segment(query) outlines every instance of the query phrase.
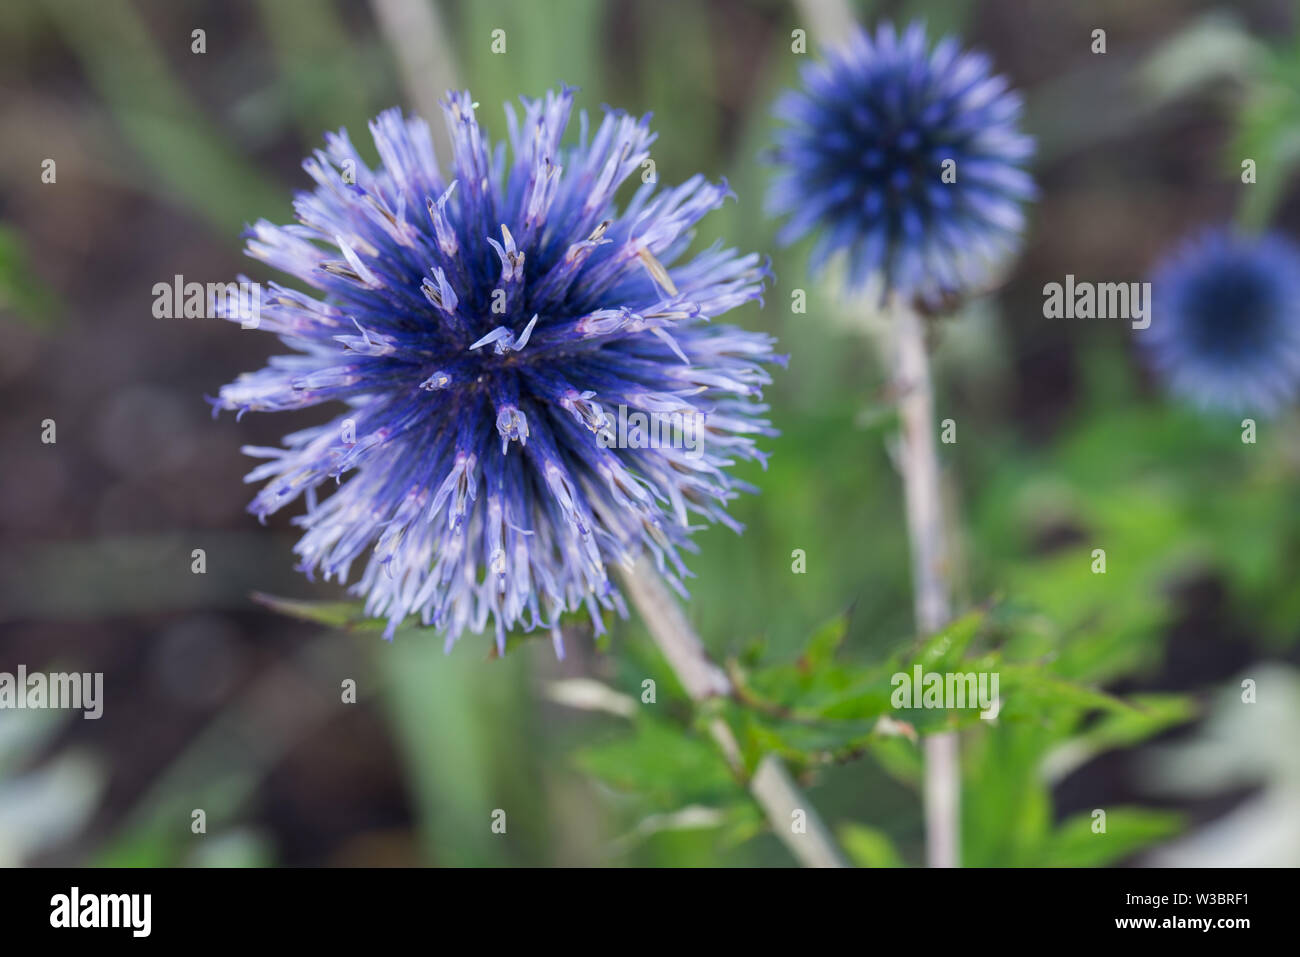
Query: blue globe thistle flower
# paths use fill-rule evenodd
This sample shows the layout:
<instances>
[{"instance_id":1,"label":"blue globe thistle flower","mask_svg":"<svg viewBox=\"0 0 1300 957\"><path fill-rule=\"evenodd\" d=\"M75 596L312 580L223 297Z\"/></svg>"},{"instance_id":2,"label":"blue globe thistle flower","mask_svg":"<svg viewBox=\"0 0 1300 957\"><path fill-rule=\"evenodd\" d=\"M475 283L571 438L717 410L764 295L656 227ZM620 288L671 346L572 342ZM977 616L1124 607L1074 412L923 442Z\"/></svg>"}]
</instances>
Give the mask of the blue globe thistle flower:
<instances>
[{"instance_id":1,"label":"blue globe thistle flower","mask_svg":"<svg viewBox=\"0 0 1300 957\"><path fill-rule=\"evenodd\" d=\"M695 224L730 193L698 175L668 190L643 181L621 207L614 200L621 183L641 170L653 138L647 120L609 111L594 128L581 112L575 144L563 145L574 92L568 89L523 102L522 118L507 104L508 143L490 144L468 92L450 93L442 104L454 152L449 177L439 172L427 124L389 109L369 125L382 165L371 170L341 130L303 165L318 187L295 198L297 225L251 227L247 253L311 286L311 295L271 282L259 324L296 351L223 387L213 405L241 414L343 402L348 408L330 422L288 435L282 447L244 449L267 460L247 480L268 480L248 509L262 519L302 497L301 569L343 582L363 562L353 593L364 595L366 614L387 619L387 637L411 614L444 633L448 650L465 629L478 633L492 620L499 650L509 629L550 628L560 655L560 613L587 607L599 634L603 608L627 612L608 571L648 550L678 591L687 572L679 557L701 519L741 529L725 510L730 499L754 488L726 474L737 459L765 460L755 437L772 434L760 396L774 357L772 337L708 321L761 296L767 264L719 245L683 260Z\"/></svg>"},{"instance_id":2,"label":"blue globe thistle flower","mask_svg":"<svg viewBox=\"0 0 1300 957\"><path fill-rule=\"evenodd\" d=\"M1300 248L1279 234L1248 238L1224 229L1211 229L1186 242L1156 268L1152 276L1150 328L1136 333L1156 369L1172 391L1204 408L1271 413L1294 397L1300 384Z\"/></svg>"},{"instance_id":3,"label":"blue globe thistle flower","mask_svg":"<svg viewBox=\"0 0 1300 957\"><path fill-rule=\"evenodd\" d=\"M818 271L837 253L846 253L848 285L855 290L878 282L883 299L893 293L928 304L967 293L985 284L1016 248L1024 225L1023 202L1035 195L1032 180L1022 167L1033 153L1033 139L1018 132L1023 103L981 53L963 53L954 39L943 39L931 51L922 25L914 24L900 36L886 23L873 36L858 27L842 48L828 50L824 61L805 63L801 70L803 89L785 92L776 102L776 116L787 124L779 129L773 159L780 169L768 196L771 213L787 218L777 240L789 244L813 230L820 231L810 259Z\"/></svg>"}]
</instances>

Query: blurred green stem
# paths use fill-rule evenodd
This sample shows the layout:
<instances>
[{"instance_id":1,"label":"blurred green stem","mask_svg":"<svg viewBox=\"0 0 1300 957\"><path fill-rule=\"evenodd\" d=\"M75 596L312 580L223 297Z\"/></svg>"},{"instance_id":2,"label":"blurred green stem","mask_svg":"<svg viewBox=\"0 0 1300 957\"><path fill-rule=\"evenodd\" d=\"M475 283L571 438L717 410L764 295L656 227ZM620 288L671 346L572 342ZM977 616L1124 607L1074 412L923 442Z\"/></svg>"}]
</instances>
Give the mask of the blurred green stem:
<instances>
[{"instance_id":1,"label":"blurred green stem","mask_svg":"<svg viewBox=\"0 0 1300 957\"><path fill-rule=\"evenodd\" d=\"M725 673L711 660L677 600L647 557L642 556L631 571L623 573L626 589L650 633L693 702L700 703L712 697L731 695L733 685ZM768 754L762 759L747 785L777 835L803 865L813 867L845 867L846 863L816 811L776 755ZM709 730L734 773L745 773L739 746L729 725L719 716L709 722ZM802 811L806 824L805 833L795 833L792 826L795 811Z\"/></svg>"},{"instance_id":2,"label":"blurred green stem","mask_svg":"<svg viewBox=\"0 0 1300 957\"><path fill-rule=\"evenodd\" d=\"M923 322L913 309L896 298L891 306L889 319L893 337L893 355L902 439L898 461L903 485L912 561L915 619L919 632L930 636L946 626L951 618L948 576L950 551L944 514L934 422L933 391ZM932 867L957 867L959 862L960 784L958 740L955 732L945 732L925 738L924 804L927 839L927 863Z\"/></svg>"},{"instance_id":3,"label":"blurred green stem","mask_svg":"<svg viewBox=\"0 0 1300 957\"><path fill-rule=\"evenodd\" d=\"M281 191L271 187L225 131L210 124L194 98L177 81L147 19L130 3L62 3L51 3L41 7L74 54L127 141L149 166L147 170L133 170L132 175L142 193L157 194L159 182L183 206L201 215L224 233L237 233L245 224L287 207ZM182 48L172 56L188 56L191 40L186 36L166 38Z\"/></svg>"}]
</instances>

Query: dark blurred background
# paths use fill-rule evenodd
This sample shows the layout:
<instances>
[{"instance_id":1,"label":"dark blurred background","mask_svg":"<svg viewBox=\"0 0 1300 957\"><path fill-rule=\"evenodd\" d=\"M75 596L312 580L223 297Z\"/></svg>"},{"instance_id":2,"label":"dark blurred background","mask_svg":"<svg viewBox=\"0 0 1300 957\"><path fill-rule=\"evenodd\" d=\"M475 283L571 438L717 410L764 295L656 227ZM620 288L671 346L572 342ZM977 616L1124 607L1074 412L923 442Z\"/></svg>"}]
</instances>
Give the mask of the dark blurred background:
<instances>
[{"instance_id":1,"label":"dark blurred background","mask_svg":"<svg viewBox=\"0 0 1300 957\"><path fill-rule=\"evenodd\" d=\"M0 15L0 669L103 671L104 718L56 712L0 712L0 864L787 864L772 836L729 842L708 827L640 827L626 796L592 779L575 753L618 738L621 718L552 701L586 677L636 696L641 626L618 622L601 646L575 628L563 663L540 641L493 661L487 639L467 638L447 657L437 636L405 633L388 646L373 631L324 629L259 607L251 592L324 600L343 595L295 574L288 512L261 528L248 513L243 445L271 445L321 412L211 419L204 397L281 349L273 338L212 319L154 319L155 282L279 278L241 255L244 223L289 220L291 193L310 183L298 164L326 130L345 126L370 157L366 120L390 104L425 113L449 82L472 90L489 131L504 134L500 102L571 83L585 108L653 112L660 181L726 177L739 198L701 224L700 245L716 238L773 255L776 278L763 309L749 305L731 320L775 333L792 360L768 393L778 428L769 471L741 470L763 493L735 505L745 536L714 528L699 535L689 615L719 657L760 640L776 654L796 649L819 623L852 607L848 654L877 658L911 635L907 551L870 304L840 301L807 275L807 246L778 251L762 209L773 96L796 78L790 31L810 27L815 3L668 0L215 2L8 0ZM1300 54L1291 2L932 2L856 3L861 21L920 19L983 49L1026 95L1040 191L1022 256L1003 289L935 327L940 416L958 416L959 442L943 448L950 492L963 517L964 601L999 594L1110 642L1083 677L1117 691L1185 692L1197 712L1142 747L1062 745L1042 767L1054 820L1121 801L1180 811L1184 826L1127 863L1300 863L1299 508L1300 436L1294 411L1261 426L1259 445L1242 446L1238 421L1196 415L1167 401L1147 375L1126 324L1043 319L1042 284L1075 276L1138 281L1165 250L1202 224L1234 222L1300 234ZM870 758L825 770L813 796L829 823L882 833L905 862L919 862L922 833L915 792ZM1111 556L1105 595L1065 566L1100 543ZM966 827L976 832L1027 811L1005 801L982 822L977 760ZM972 849L967 859L992 864L1025 862L1012 837ZM1243 675L1271 689L1255 712L1231 708ZM1241 158L1259 160L1259 184L1240 184ZM509 809L508 836L490 832L494 808ZM807 574L791 574L791 550L807 551ZM809 293L807 314L790 312L794 288ZM202 840L189 829L194 808L208 815ZM190 572L194 548L206 550L206 575ZM57 444L39 441L44 419L56 421ZM339 700L346 678L358 685L357 704ZM492 30L506 30L506 53L491 52ZM57 161L57 182L41 182L44 159ZM205 30L206 53L192 53L192 30ZM1106 30L1106 54L1091 52L1096 28Z\"/></svg>"}]
</instances>

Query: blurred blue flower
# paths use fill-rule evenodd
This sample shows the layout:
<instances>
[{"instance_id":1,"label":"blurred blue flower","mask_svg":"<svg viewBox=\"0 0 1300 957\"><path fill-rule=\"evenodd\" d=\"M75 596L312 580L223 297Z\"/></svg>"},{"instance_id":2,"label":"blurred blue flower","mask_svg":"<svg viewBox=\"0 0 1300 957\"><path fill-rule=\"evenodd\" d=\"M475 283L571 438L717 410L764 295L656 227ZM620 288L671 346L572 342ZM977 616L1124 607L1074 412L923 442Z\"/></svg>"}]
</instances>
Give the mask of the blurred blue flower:
<instances>
[{"instance_id":1,"label":"blurred blue flower","mask_svg":"<svg viewBox=\"0 0 1300 957\"><path fill-rule=\"evenodd\" d=\"M923 27L915 23L900 36L886 23L873 36L858 27L843 47L828 50L824 61L803 64L801 90L785 92L776 102L776 116L783 121L772 158L780 168L769 194L769 211L787 219L777 238L787 244L816 229L819 233L810 260L818 271L838 252L846 252L849 287L858 289L877 281L884 297L892 293L929 302L977 291L1016 248L1025 222L1021 204L1035 194L1032 180L1022 167L1033 152L1033 139L1018 132L1023 103L982 54L962 52L954 39L944 39L931 50Z\"/></svg>"},{"instance_id":2,"label":"blurred blue flower","mask_svg":"<svg viewBox=\"0 0 1300 957\"><path fill-rule=\"evenodd\" d=\"M771 337L708 321L760 296L768 268L756 257L716 246L680 263L697 221L724 202L728 189L697 176L666 190L641 182L620 210L615 192L648 158L649 121L610 111L593 129L582 112L576 144L560 145L571 114L572 90L522 102L522 118L507 104L508 144L490 145L468 93L451 93L442 104L454 147L450 177L440 174L426 123L390 109L369 125L382 166L370 170L342 130L303 164L318 188L295 198L297 226L258 222L250 231L248 254L301 280L313 295L271 283L260 324L297 351L222 388L215 407L239 411L279 411L341 401L349 408L330 422L286 436L283 447L244 449L267 460L247 480L269 480L249 507L260 519L303 497L306 513L293 521L306 530L295 549L304 571L345 582L354 563L365 560L353 593L364 595L367 614L388 619L387 636L410 614L444 632L448 649L463 631L482 632L491 617L499 649L509 629L549 628L559 647L559 615L586 606L599 634L603 607L627 611L607 572L609 563L629 563L646 548L680 592L681 558L700 517L740 529L724 510L739 491L754 491L725 472L738 459L765 460L754 438L774 434L762 416L761 389L771 379L762 364L775 361ZM675 443L648 430L615 433L616 417L676 420ZM699 421L693 443L682 437Z\"/></svg>"},{"instance_id":3,"label":"blurred blue flower","mask_svg":"<svg viewBox=\"0 0 1300 957\"><path fill-rule=\"evenodd\" d=\"M1171 391L1205 408L1270 413L1294 397L1300 382L1300 249L1282 236L1245 237L1223 229L1212 229L1183 244L1154 270L1151 289L1152 313L1150 328L1137 334L1157 371L1164 377Z\"/></svg>"}]
</instances>

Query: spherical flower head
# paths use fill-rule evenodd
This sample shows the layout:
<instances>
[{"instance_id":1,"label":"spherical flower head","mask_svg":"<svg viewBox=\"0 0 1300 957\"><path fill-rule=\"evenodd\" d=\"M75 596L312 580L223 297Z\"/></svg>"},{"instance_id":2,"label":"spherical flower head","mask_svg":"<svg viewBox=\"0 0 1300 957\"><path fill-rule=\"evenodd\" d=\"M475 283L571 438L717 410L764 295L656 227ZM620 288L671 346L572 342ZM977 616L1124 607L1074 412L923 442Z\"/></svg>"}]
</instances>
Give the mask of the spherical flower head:
<instances>
[{"instance_id":1,"label":"spherical flower head","mask_svg":"<svg viewBox=\"0 0 1300 957\"><path fill-rule=\"evenodd\" d=\"M719 246L685 259L695 223L725 200L728 190L699 176L662 191L640 175L653 137L645 120L610 111L594 126L580 113L575 143L563 144L572 106L571 89L523 102L522 117L507 104L508 143L491 145L468 93L450 93L443 104L453 152L450 176L440 173L427 124L390 109L369 125L382 165L369 168L342 130L303 164L318 187L295 198L297 225L258 223L250 230L248 254L298 279L311 293L271 283L259 323L296 351L222 388L215 406L244 413L344 403L333 421L286 436L283 447L245 449L266 460L247 479L268 481L249 507L261 519L302 498L300 557L303 570L345 582L354 563L364 566L354 586L370 615L387 619L387 636L410 615L444 633L448 649L463 631L482 632L491 620L500 649L508 629L548 628L558 643L560 614L587 607L599 633L604 609L626 610L609 572L648 550L676 588L687 573L679 556L702 519L740 528L724 509L746 485L726 473L738 458L765 461L754 440L771 433L760 397L773 356L771 337L709 321L761 295L767 264ZM636 173L636 188L618 205L615 191Z\"/></svg>"},{"instance_id":2,"label":"spherical flower head","mask_svg":"<svg viewBox=\"0 0 1300 957\"><path fill-rule=\"evenodd\" d=\"M1206 409L1269 414L1293 398L1300 386L1300 248L1277 233L1253 238L1223 229L1211 229L1186 242L1155 269L1152 279L1150 328L1134 333L1172 392Z\"/></svg>"},{"instance_id":3,"label":"spherical flower head","mask_svg":"<svg viewBox=\"0 0 1300 957\"><path fill-rule=\"evenodd\" d=\"M816 271L837 254L846 254L849 289L879 286L884 297L894 294L928 304L974 292L987 285L1016 249L1024 226L1023 203L1034 195L1033 181L1023 167L1033 152L1033 140L1018 131L1023 103L982 54L962 52L954 39L944 39L931 50L923 26L915 23L900 36L886 23L873 36L858 27L842 47L827 50L826 59L802 65L802 89L782 94L775 111L783 122L772 157L780 169L769 193L769 211L786 219L777 239L788 244L815 230L819 233L810 258Z\"/></svg>"}]
</instances>

